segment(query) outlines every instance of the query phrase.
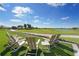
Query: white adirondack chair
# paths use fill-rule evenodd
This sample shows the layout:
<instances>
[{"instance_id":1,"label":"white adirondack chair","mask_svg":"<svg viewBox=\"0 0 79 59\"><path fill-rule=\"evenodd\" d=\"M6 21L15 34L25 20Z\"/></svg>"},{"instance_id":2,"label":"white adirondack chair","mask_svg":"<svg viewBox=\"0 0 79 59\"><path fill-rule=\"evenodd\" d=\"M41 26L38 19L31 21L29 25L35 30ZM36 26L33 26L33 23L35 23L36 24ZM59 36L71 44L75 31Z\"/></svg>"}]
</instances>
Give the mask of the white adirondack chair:
<instances>
[{"instance_id":1,"label":"white adirondack chair","mask_svg":"<svg viewBox=\"0 0 79 59\"><path fill-rule=\"evenodd\" d=\"M7 31L7 35L9 38L9 42L8 46L13 49L13 52L15 52L19 50L25 43L28 43L24 40L26 39L20 39L19 41L19 37L10 35ZM16 48L13 46L18 46Z\"/></svg>"},{"instance_id":2,"label":"white adirondack chair","mask_svg":"<svg viewBox=\"0 0 79 59\"><path fill-rule=\"evenodd\" d=\"M27 39L28 45L31 50L32 51L30 51L25 55L33 55L37 56L38 49L40 41L40 39L38 39L37 43L32 37L28 37ZM35 52L32 52L33 51Z\"/></svg>"}]
</instances>

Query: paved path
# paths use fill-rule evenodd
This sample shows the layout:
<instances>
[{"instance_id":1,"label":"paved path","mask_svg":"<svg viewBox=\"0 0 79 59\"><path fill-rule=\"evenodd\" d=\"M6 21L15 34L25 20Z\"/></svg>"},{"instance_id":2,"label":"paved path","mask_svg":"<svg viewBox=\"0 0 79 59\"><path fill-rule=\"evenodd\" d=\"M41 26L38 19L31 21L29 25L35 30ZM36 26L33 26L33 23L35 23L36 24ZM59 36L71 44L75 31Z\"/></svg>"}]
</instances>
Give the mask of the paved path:
<instances>
[{"instance_id":1,"label":"paved path","mask_svg":"<svg viewBox=\"0 0 79 59\"><path fill-rule=\"evenodd\" d=\"M79 35L61 35L61 37L66 37L75 38L79 38Z\"/></svg>"},{"instance_id":2,"label":"paved path","mask_svg":"<svg viewBox=\"0 0 79 59\"><path fill-rule=\"evenodd\" d=\"M72 44L73 50L75 51L74 55L77 56L79 56L79 49L77 45L76 44Z\"/></svg>"},{"instance_id":3,"label":"paved path","mask_svg":"<svg viewBox=\"0 0 79 59\"><path fill-rule=\"evenodd\" d=\"M38 35L51 37L53 34L43 34L31 33L26 32L26 34L31 34ZM75 38L79 38L79 35L62 35L59 37L66 37Z\"/></svg>"},{"instance_id":4,"label":"paved path","mask_svg":"<svg viewBox=\"0 0 79 59\"><path fill-rule=\"evenodd\" d=\"M28 32L24 32L24 33L29 34L37 35L50 37L54 34L41 34ZM75 38L79 38L79 35L63 35L63 34L59 37L66 37ZM11 29L10 31L17 31L12 29Z\"/></svg>"}]
</instances>

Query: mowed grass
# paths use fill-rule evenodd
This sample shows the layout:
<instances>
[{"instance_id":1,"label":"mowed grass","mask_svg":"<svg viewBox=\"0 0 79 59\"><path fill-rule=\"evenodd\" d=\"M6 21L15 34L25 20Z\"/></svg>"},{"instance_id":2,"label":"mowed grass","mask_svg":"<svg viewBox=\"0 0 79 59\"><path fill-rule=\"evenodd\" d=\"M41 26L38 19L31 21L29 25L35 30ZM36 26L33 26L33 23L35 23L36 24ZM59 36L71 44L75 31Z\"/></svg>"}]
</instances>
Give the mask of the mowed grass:
<instances>
[{"instance_id":1,"label":"mowed grass","mask_svg":"<svg viewBox=\"0 0 79 59\"><path fill-rule=\"evenodd\" d=\"M3 51L5 52L3 54L7 55L8 56L12 55L10 53L12 52L9 50L5 51L4 51L5 49L7 45L8 41L8 36L7 38L6 30L4 29L0 29L0 55ZM5 53L6 53L7 54L5 54Z\"/></svg>"},{"instance_id":2,"label":"mowed grass","mask_svg":"<svg viewBox=\"0 0 79 59\"><path fill-rule=\"evenodd\" d=\"M7 31L12 35L19 35L21 37L26 37L21 33L16 34L18 33L16 32L12 32L8 30L2 29L0 29L0 54L3 56L16 56L14 55L19 56L17 55L23 56L25 53L27 49L27 45L25 45L15 53L12 53L12 50L8 49L9 50L5 50L6 47L8 43L9 39L7 36ZM36 41L40 38L36 37L38 38L35 38L35 42Z\"/></svg>"},{"instance_id":3,"label":"mowed grass","mask_svg":"<svg viewBox=\"0 0 79 59\"><path fill-rule=\"evenodd\" d=\"M68 34L75 35L79 35L79 29L74 30L72 29L58 29L50 28L42 29L44 28L40 29L37 29L25 30L26 29L22 30L16 30L19 32L27 32L36 33L49 34Z\"/></svg>"},{"instance_id":4,"label":"mowed grass","mask_svg":"<svg viewBox=\"0 0 79 59\"><path fill-rule=\"evenodd\" d=\"M42 48L42 50L45 56L73 56L74 54L74 50L72 49L72 45L70 44L66 44L68 43L64 44L66 43L55 43L57 44L52 45L52 46L49 50L47 46L41 46ZM55 45L55 47L53 46Z\"/></svg>"},{"instance_id":5,"label":"mowed grass","mask_svg":"<svg viewBox=\"0 0 79 59\"><path fill-rule=\"evenodd\" d=\"M79 45L79 38L75 38L65 37L61 37L61 39L72 42L78 43Z\"/></svg>"},{"instance_id":6,"label":"mowed grass","mask_svg":"<svg viewBox=\"0 0 79 59\"><path fill-rule=\"evenodd\" d=\"M7 31L9 30L1 29L0 30L0 54L3 56L9 56L14 55L12 56L16 55L12 53L12 50L7 49L9 50L5 50L6 47L8 43L9 39L7 36ZM23 47L18 51L15 53L18 55L22 55L23 51L24 53L26 49L27 48ZM19 54L19 52L20 52L20 53Z\"/></svg>"},{"instance_id":7,"label":"mowed grass","mask_svg":"<svg viewBox=\"0 0 79 59\"><path fill-rule=\"evenodd\" d=\"M6 36L6 31L4 29L0 29L0 52L4 50L5 46L8 41L8 38Z\"/></svg>"},{"instance_id":8,"label":"mowed grass","mask_svg":"<svg viewBox=\"0 0 79 59\"><path fill-rule=\"evenodd\" d=\"M53 48L51 48L51 52L48 51L48 48L46 48L45 46L41 46L41 44L40 44L40 47L43 52L45 56L50 56L51 55L51 56L57 55L60 56L61 54L62 56L68 56L68 55L72 56L75 53L72 51L72 45L69 44L64 44L64 43L56 44L56 47ZM9 38L6 35L7 30L4 29L0 29L0 53L4 51L5 52L4 50L8 42L8 41ZM34 29L34 30L18 30L21 31L19 32L20 33L20 32L34 32L35 33L36 30L36 33L41 33L42 32L42 33L51 34L52 31L52 29L50 29L50 33L49 33L49 30L46 29L46 30L45 29ZM22 55L23 53L25 53L26 50L27 49L26 46L23 47L17 52L16 55ZM6 55L6 56L11 56L15 54L12 54L12 51L11 50L6 51L7 53L3 55ZM16 32L10 32L11 34L13 34L13 35L16 34ZM42 41L44 39L40 38L41 40ZM21 34L18 35L25 36ZM54 28L53 30L55 30ZM37 39L39 39L38 37ZM67 39L65 39L66 41ZM77 41L75 41L76 43ZM45 48L44 50L43 48ZM74 39L73 39L74 42ZM48 31L48 33L47 32ZM54 32L56 32L54 31ZM41 30L42 30L42 31ZM44 31L45 30L45 31ZM57 30L56 30L57 31ZM39 31L40 31L40 32ZM57 33L56 34L57 34ZM64 39L64 38L63 38ZM68 39L69 40L69 39ZM37 40L36 40L37 41ZM72 41L72 40L71 41ZM53 47L53 46L52 47Z\"/></svg>"}]
</instances>

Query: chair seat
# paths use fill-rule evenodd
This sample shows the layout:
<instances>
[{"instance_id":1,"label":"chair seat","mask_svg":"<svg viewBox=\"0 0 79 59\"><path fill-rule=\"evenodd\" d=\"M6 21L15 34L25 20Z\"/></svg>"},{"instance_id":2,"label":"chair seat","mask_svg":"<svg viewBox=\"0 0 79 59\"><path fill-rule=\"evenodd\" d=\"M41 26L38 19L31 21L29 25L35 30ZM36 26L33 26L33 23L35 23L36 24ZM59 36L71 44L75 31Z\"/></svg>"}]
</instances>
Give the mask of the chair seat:
<instances>
[{"instance_id":1,"label":"chair seat","mask_svg":"<svg viewBox=\"0 0 79 59\"><path fill-rule=\"evenodd\" d=\"M50 45L50 43L48 42L41 42L42 45Z\"/></svg>"}]
</instances>

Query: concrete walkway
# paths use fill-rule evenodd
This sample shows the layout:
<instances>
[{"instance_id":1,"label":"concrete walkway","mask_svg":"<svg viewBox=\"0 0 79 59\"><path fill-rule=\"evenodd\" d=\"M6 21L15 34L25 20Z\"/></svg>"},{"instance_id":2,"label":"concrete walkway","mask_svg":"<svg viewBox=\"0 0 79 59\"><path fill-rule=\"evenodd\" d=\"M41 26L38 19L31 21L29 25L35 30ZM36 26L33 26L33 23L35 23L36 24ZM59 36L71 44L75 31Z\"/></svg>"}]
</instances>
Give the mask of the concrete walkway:
<instances>
[{"instance_id":1,"label":"concrete walkway","mask_svg":"<svg viewBox=\"0 0 79 59\"><path fill-rule=\"evenodd\" d=\"M79 56L79 49L77 45L76 44L72 44L73 50L75 51L74 55L77 56Z\"/></svg>"},{"instance_id":2,"label":"concrete walkway","mask_svg":"<svg viewBox=\"0 0 79 59\"><path fill-rule=\"evenodd\" d=\"M61 37L66 37L75 38L79 38L79 35L61 35Z\"/></svg>"},{"instance_id":3,"label":"concrete walkway","mask_svg":"<svg viewBox=\"0 0 79 59\"><path fill-rule=\"evenodd\" d=\"M34 33L26 32L26 34L31 34L38 35L51 37L53 34L42 34ZM75 38L79 38L79 35L63 35L63 34L59 37L66 37Z\"/></svg>"}]
</instances>

